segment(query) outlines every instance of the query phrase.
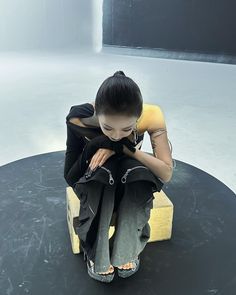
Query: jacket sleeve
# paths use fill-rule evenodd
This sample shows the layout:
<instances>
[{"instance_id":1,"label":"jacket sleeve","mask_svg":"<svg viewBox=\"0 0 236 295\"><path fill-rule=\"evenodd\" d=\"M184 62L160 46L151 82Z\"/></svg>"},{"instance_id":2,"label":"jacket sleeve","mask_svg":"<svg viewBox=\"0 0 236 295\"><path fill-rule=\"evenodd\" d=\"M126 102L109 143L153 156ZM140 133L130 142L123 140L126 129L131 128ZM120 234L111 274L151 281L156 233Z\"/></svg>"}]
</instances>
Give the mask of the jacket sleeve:
<instances>
[{"instance_id":1,"label":"jacket sleeve","mask_svg":"<svg viewBox=\"0 0 236 295\"><path fill-rule=\"evenodd\" d=\"M75 134L74 130L67 124L67 131L66 150L65 154L64 171L64 177L69 186L70 186L74 188L75 184L79 179L81 177L82 177L86 170L89 164L86 161L86 153L83 152L85 148L86 144L85 145L85 140L82 135L79 135Z\"/></svg>"},{"instance_id":2,"label":"jacket sleeve","mask_svg":"<svg viewBox=\"0 0 236 295\"><path fill-rule=\"evenodd\" d=\"M67 124L67 138L66 145L67 147L65 155L64 173L64 177L67 183L73 188L75 187L75 183L84 175L88 167L92 157L96 152L100 148L104 148L113 150L117 153L123 153L123 147L122 143L118 142L112 142L107 136L103 135L97 136L92 139L86 143L84 137L79 132L75 131L72 127Z\"/></svg>"}]
</instances>

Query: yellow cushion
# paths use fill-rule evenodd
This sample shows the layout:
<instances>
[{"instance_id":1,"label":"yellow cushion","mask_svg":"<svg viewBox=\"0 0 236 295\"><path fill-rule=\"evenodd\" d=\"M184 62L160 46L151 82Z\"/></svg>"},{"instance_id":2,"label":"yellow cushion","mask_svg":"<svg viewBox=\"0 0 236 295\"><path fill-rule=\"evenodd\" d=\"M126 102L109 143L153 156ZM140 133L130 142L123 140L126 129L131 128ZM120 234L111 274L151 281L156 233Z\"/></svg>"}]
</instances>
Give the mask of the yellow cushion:
<instances>
[{"instance_id":1,"label":"yellow cushion","mask_svg":"<svg viewBox=\"0 0 236 295\"><path fill-rule=\"evenodd\" d=\"M173 211L173 205L167 196L163 191L155 192L154 195L155 199L153 201L153 209L151 209L149 224L151 229L150 238L148 242L160 241L170 239L172 231ZM71 240L72 250L74 254L80 253L80 241L78 236L75 232L73 225L73 218L78 217L80 208L80 201L70 186L66 188L67 212L67 220L70 237ZM109 239L111 238L115 230L115 226L112 226L115 216L113 215L109 232Z\"/></svg>"}]
</instances>

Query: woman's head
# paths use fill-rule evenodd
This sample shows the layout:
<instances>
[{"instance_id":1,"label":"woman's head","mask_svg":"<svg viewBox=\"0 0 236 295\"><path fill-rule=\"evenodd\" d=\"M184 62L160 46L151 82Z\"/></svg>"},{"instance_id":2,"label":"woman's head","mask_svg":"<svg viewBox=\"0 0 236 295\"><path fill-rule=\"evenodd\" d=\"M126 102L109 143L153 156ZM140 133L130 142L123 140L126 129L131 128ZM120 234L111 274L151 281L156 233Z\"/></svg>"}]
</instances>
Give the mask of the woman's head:
<instances>
[{"instance_id":1,"label":"woman's head","mask_svg":"<svg viewBox=\"0 0 236 295\"><path fill-rule=\"evenodd\" d=\"M141 116L142 112L143 102L142 96L139 88L137 84L130 78L125 75L123 71L116 71L114 75L107 78L101 85L98 90L95 101L95 113L98 119L101 128L104 134L114 140L120 140L121 138L129 136L133 129L135 129L137 120Z\"/></svg>"}]
</instances>

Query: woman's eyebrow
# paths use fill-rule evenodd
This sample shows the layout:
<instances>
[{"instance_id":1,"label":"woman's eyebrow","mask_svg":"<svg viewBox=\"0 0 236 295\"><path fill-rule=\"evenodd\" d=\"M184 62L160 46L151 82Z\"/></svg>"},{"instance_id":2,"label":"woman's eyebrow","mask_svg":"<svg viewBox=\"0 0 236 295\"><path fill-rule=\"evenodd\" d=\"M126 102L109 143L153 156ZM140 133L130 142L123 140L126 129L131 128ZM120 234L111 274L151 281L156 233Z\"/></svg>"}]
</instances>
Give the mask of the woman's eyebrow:
<instances>
[{"instance_id":1,"label":"woman's eyebrow","mask_svg":"<svg viewBox=\"0 0 236 295\"><path fill-rule=\"evenodd\" d=\"M123 131L123 129L127 129L133 126L133 124L129 126L122 129ZM107 127L112 128L112 127L104 123L102 124L105 125Z\"/></svg>"}]
</instances>

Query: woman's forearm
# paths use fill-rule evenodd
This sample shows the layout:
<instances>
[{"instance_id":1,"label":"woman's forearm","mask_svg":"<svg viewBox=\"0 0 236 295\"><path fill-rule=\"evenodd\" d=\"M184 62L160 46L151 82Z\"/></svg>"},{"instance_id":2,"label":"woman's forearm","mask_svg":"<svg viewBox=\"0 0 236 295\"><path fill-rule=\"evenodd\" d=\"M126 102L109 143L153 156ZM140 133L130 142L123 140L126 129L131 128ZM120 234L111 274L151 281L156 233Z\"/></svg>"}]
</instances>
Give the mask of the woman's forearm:
<instances>
[{"instance_id":1,"label":"woman's forearm","mask_svg":"<svg viewBox=\"0 0 236 295\"><path fill-rule=\"evenodd\" d=\"M173 168L169 166L163 161L140 150L136 148L136 152L132 153L125 145L123 150L125 154L138 160L139 161L151 170L153 174L160 178L163 182L169 182L172 177L173 172Z\"/></svg>"}]
</instances>

